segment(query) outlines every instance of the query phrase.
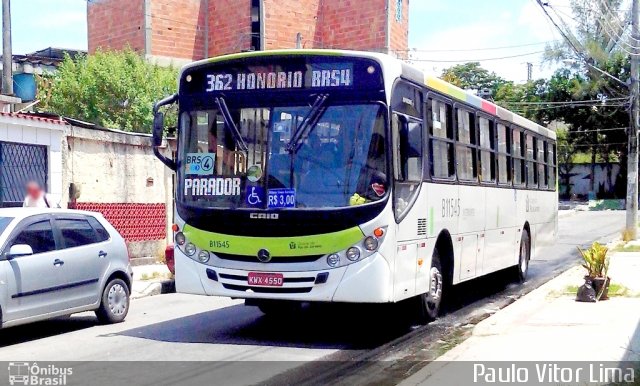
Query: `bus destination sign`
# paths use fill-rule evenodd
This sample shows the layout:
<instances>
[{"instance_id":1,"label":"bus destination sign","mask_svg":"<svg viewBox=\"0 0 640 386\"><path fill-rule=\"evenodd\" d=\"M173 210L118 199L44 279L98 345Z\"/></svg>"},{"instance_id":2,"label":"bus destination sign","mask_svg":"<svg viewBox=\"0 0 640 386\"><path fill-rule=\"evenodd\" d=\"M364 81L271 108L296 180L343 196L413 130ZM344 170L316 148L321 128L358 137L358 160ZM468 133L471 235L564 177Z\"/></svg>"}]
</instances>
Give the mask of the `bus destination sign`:
<instances>
[{"instance_id":1,"label":"bus destination sign","mask_svg":"<svg viewBox=\"0 0 640 386\"><path fill-rule=\"evenodd\" d=\"M216 72L206 74L205 92L247 90L282 89L325 88L351 87L353 83L353 69L351 65L333 63L331 66L325 65L312 65L308 71L299 70L295 71L266 71L262 70L237 72Z\"/></svg>"}]
</instances>

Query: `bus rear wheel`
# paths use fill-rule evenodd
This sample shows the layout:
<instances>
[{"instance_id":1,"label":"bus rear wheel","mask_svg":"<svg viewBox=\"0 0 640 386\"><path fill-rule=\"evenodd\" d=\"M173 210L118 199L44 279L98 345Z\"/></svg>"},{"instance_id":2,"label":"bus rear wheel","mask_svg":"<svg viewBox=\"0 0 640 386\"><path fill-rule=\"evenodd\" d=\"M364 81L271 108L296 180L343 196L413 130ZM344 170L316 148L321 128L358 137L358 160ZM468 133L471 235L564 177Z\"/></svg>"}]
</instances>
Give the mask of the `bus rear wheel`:
<instances>
[{"instance_id":1,"label":"bus rear wheel","mask_svg":"<svg viewBox=\"0 0 640 386\"><path fill-rule=\"evenodd\" d=\"M530 246L531 244L530 239L529 232L525 229L522 234L520 245L519 258L518 265L514 269L514 278L516 282L521 283L525 282L527 277L530 259Z\"/></svg>"},{"instance_id":2,"label":"bus rear wheel","mask_svg":"<svg viewBox=\"0 0 640 386\"><path fill-rule=\"evenodd\" d=\"M436 248L433 253L431 265L429 273L429 287L428 292L419 296L418 303L420 306L418 318L419 324L425 324L434 320L438 317L441 308L443 296L444 285L443 272L438 251Z\"/></svg>"}]
</instances>

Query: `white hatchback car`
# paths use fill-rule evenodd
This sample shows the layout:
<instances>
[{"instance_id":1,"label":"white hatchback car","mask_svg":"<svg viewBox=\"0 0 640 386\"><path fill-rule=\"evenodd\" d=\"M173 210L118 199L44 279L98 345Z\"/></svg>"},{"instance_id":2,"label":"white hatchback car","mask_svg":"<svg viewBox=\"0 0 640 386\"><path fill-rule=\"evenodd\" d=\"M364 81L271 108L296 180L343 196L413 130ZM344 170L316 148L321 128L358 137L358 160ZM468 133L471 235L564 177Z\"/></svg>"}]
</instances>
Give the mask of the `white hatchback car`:
<instances>
[{"instance_id":1,"label":"white hatchback car","mask_svg":"<svg viewBox=\"0 0 640 386\"><path fill-rule=\"evenodd\" d=\"M115 323L123 321L129 309L132 274L127 247L123 238L99 213L56 209L6 208L0 210L0 319L3 327L7 327L90 310L94 310L99 320L104 323Z\"/></svg>"}]
</instances>

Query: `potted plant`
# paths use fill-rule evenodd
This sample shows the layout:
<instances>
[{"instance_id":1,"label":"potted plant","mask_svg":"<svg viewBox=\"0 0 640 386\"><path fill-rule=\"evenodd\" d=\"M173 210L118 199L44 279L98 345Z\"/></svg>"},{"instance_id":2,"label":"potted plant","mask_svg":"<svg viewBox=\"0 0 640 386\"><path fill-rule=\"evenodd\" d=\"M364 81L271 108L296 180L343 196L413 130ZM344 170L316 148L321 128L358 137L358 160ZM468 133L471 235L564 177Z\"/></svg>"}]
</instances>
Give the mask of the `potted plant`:
<instances>
[{"instance_id":1,"label":"potted plant","mask_svg":"<svg viewBox=\"0 0 640 386\"><path fill-rule=\"evenodd\" d=\"M583 262L582 266L587 270L587 274L585 277L585 282L590 283L595 291L596 296L596 300L603 300L608 299L608 294L610 279L607 275L609 266L608 248L598 242L594 242L589 249L583 250L579 247L577 247L583 259Z\"/></svg>"}]
</instances>

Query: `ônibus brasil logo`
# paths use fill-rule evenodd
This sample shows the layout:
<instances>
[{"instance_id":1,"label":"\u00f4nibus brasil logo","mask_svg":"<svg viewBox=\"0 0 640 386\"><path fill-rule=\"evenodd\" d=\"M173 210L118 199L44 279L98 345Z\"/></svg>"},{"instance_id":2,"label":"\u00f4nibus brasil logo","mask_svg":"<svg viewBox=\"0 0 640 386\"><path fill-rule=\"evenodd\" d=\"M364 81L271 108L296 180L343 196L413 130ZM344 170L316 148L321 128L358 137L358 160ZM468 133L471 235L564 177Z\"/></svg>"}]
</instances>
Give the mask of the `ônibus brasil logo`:
<instances>
[{"instance_id":1,"label":"\u00f4nibus brasil logo","mask_svg":"<svg viewBox=\"0 0 640 386\"><path fill-rule=\"evenodd\" d=\"M9 385L48 386L62 386L67 384L67 377L72 375L72 368L68 367L61 367L51 364L40 366L36 363L22 362L10 362L8 366L9 380Z\"/></svg>"}]
</instances>

